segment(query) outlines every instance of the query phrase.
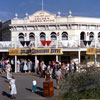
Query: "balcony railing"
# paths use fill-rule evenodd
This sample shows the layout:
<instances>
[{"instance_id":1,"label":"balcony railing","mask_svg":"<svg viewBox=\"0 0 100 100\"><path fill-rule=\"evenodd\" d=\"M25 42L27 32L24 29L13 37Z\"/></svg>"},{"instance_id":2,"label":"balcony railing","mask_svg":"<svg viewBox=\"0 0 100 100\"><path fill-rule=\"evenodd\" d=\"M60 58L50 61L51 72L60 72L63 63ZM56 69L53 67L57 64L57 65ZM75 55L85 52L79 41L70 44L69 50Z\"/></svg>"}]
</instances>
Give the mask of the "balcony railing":
<instances>
[{"instance_id":1,"label":"balcony railing","mask_svg":"<svg viewBox=\"0 0 100 100\"><path fill-rule=\"evenodd\" d=\"M79 41L69 40L71 41L67 40L69 41L62 40L64 41L59 40L58 42L58 40L54 40L53 42L52 40L49 46L45 45L44 47L41 42L42 41L36 41L38 42L33 41L32 40L28 46L26 45L22 46L22 43L21 45L20 41L15 42L13 41L1 41L0 44L0 49L14 49L15 47L18 48L73 48L71 49L78 48L90 48L88 47L93 48L95 48L95 41L92 41L90 45L87 44L86 46L83 41L80 41L80 45L79 46ZM96 43L96 47L99 48L100 48L100 43L98 40Z\"/></svg>"}]
</instances>

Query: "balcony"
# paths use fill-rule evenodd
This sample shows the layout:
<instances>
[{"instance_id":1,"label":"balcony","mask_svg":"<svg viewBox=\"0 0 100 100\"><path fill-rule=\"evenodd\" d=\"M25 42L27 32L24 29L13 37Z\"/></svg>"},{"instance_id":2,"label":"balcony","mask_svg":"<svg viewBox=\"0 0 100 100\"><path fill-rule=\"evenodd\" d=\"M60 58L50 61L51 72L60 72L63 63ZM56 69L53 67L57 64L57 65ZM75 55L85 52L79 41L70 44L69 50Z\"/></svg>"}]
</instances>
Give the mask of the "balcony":
<instances>
[{"instance_id":1,"label":"balcony","mask_svg":"<svg viewBox=\"0 0 100 100\"><path fill-rule=\"evenodd\" d=\"M95 41L92 41L90 45L87 44L86 46L83 41L80 41L80 46L79 45L79 41L69 40L71 41L67 40L69 41L62 40L64 41L58 40L60 41L56 40L55 40L51 41L51 42L49 46L45 45L44 47L41 42L42 41L36 41L38 42L33 41L32 40L28 46L25 44L23 47L22 44L21 45L20 41L14 42L15 41L10 42L12 41L1 41L0 44L0 49L14 49L16 45L16 48L63 48L68 49L66 48L75 49L75 48L78 49L79 47L82 48L90 48L88 47L93 48L95 48ZM98 41L97 40L96 47L99 48L100 48L100 42Z\"/></svg>"}]
</instances>

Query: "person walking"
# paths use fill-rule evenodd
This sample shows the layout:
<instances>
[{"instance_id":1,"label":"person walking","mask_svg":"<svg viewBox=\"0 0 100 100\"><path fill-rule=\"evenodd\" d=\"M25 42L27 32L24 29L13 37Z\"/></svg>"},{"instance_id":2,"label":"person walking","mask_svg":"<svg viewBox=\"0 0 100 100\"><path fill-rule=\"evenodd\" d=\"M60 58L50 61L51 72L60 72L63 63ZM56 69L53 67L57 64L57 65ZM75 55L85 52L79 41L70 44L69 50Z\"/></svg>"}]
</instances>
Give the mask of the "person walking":
<instances>
[{"instance_id":1,"label":"person walking","mask_svg":"<svg viewBox=\"0 0 100 100\"><path fill-rule=\"evenodd\" d=\"M17 91L15 81L14 77L12 75L12 78L9 82L9 83L11 86L11 92L10 90L11 99L15 99L17 94Z\"/></svg>"},{"instance_id":2,"label":"person walking","mask_svg":"<svg viewBox=\"0 0 100 100\"><path fill-rule=\"evenodd\" d=\"M59 89L60 88L59 85L61 77L62 77L61 68L60 67L56 70L58 71L55 71L56 83L57 84L56 88Z\"/></svg>"},{"instance_id":3,"label":"person walking","mask_svg":"<svg viewBox=\"0 0 100 100\"><path fill-rule=\"evenodd\" d=\"M32 85L32 92L36 91L37 87L37 82L35 78L33 78Z\"/></svg>"}]
</instances>

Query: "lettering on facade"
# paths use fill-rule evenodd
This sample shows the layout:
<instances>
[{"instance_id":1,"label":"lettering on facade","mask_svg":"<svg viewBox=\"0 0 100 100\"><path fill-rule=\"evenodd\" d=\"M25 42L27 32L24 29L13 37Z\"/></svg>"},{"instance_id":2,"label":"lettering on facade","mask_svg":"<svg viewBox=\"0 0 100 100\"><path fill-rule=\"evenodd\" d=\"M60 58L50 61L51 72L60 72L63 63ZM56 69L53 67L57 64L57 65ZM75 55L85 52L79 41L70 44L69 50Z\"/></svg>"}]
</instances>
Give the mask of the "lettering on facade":
<instances>
[{"instance_id":1,"label":"lettering on facade","mask_svg":"<svg viewBox=\"0 0 100 100\"><path fill-rule=\"evenodd\" d=\"M9 50L9 55L15 55L19 54L19 49L12 49L14 50L10 49Z\"/></svg>"},{"instance_id":2,"label":"lettering on facade","mask_svg":"<svg viewBox=\"0 0 100 100\"><path fill-rule=\"evenodd\" d=\"M63 54L62 49L60 48L50 48L46 49L48 48L44 49L46 48L42 49L44 48L41 48L37 49L32 49L34 50L28 49L13 49L9 51L9 55L59 55ZM19 52L14 53L15 50L18 50Z\"/></svg>"},{"instance_id":3,"label":"lettering on facade","mask_svg":"<svg viewBox=\"0 0 100 100\"><path fill-rule=\"evenodd\" d=\"M86 54L91 54L92 55L96 54L100 54L100 48L88 48Z\"/></svg>"},{"instance_id":4,"label":"lettering on facade","mask_svg":"<svg viewBox=\"0 0 100 100\"><path fill-rule=\"evenodd\" d=\"M29 21L32 23L33 21L33 23L38 22L42 22L40 23L45 22L51 22L49 23L54 22L55 22L55 17L47 13L44 12L40 13L42 12L39 13L32 18L34 19Z\"/></svg>"},{"instance_id":5,"label":"lettering on facade","mask_svg":"<svg viewBox=\"0 0 100 100\"><path fill-rule=\"evenodd\" d=\"M96 48L87 48L86 54L95 54L96 50Z\"/></svg>"},{"instance_id":6,"label":"lettering on facade","mask_svg":"<svg viewBox=\"0 0 100 100\"><path fill-rule=\"evenodd\" d=\"M100 55L100 49L96 49L96 53L98 54L99 53Z\"/></svg>"}]
</instances>

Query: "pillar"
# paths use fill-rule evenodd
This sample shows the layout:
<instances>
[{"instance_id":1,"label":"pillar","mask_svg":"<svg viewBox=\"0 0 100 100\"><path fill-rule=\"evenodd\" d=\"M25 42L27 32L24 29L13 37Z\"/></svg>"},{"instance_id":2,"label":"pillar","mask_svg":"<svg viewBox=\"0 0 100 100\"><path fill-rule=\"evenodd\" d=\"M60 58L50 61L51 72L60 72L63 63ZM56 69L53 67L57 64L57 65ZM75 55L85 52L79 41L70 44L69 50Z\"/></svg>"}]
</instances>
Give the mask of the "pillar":
<instances>
[{"instance_id":1,"label":"pillar","mask_svg":"<svg viewBox=\"0 0 100 100\"><path fill-rule=\"evenodd\" d=\"M15 73L17 73L17 56L15 56Z\"/></svg>"},{"instance_id":2,"label":"pillar","mask_svg":"<svg viewBox=\"0 0 100 100\"><path fill-rule=\"evenodd\" d=\"M60 61L58 59L58 55L56 55L56 62Z\"/></svg>"},{"instance_id":3,"label":"pillar","mask_svg":"<svg viewBox=\"0 0 100 100\"><path fill-rule=\"evenodd\" d=\"M37 55L35 55L35 62L37 59Z\"/></svg>"},{"instance_id":4,"label":"pillar","mask_svg":"<svg viewBox=\"0 0 100 100\"><path fill-rule=\"evenodd\" d=\"M78 63L80 67L81 57L81 53L79 49L78 54Z\"/></svg>"}]
</instances>

